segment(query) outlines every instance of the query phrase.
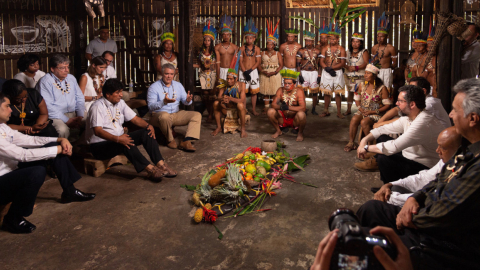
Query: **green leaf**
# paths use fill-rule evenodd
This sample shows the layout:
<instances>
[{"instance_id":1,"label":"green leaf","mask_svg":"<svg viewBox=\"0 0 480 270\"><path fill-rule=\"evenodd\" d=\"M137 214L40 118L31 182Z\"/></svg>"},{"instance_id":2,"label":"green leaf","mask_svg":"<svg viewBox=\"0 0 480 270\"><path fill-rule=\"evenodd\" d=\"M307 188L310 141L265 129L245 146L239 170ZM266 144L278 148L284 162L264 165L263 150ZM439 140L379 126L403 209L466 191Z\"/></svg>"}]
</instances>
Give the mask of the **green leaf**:
<instances>
[{"instance_id":1,"label":"green leaf","mask_svg":"<svg viewBox=\"0 0 480 270\"><path fill-rule=\"evenodd\" d=\"M220 230L214 225L213 225L215 229L218 233L219 234L218 237L219 240L222 240L223 236L224 236Z\"/></svg>"},{"instance_id":2,"label":"green leaf","mask_svg":"<svg viewBox=\"0 0 480 270\"><path fill-rule=\"evenodd\" d=\"M347 19L344 24L348 24L350 22L354 20L367 11L365 9L364 11L354 14L354 16L350 18Z\"/></svg>"},{"instance_id":3,"label":"green leaf","mask_svg":"<svg viewBox=\"0 0 480 270\"><path fill-rule=\"evenodd\" d=\"M306 183L301 182L300 184L307 186L314 187L314 188L318 188L319 187L312 184Z\"/></svg>"},{"instance_id":4,"label":"green leaf","mask_svg":"<svg viewBox=\"0 0 480 270\"><path fill-rule=\"evenodd\" d=\"M350 9L346 12L349 13L354 12L358 10L364 9L365 12L367 10L363 8L365 7L357 7L355 8Z\"/></svg>"},{"instance_id":5,"label":"green leaf","mask_svg":"<svg viewBox=\"0 0 480 270\"><path fill-rule=\"evenodd\" d=\"M318 28L320 27L316 25L312 19L306 18L299 16L289 16L289 18L294 19L302 20L312 25L316 28Z\"/></svg>"},{"instance_id":6,"label":"green leaf","mask_svg":"<svg viewBox=\"0 0 480 270\"><path fill-rule=\"evenodd\" d=\"M337 4L335 0L331 0L332 4L333 4L333 8L336 9L337 8Z\"/></svg>"},{"instance_id":7,"label":"green leaf","mask_svg":"<svg viewBox=\"0 0 480 270\"><path fill-rule=\"evenodd\" d=\"M197 187L193 185L189 185L183 184L185 185L180 185L180 187L184 188L189 191L194 191L196 188Z\"/></svg>"},{"instance_id":8,"label":"green leaf","mask_svg":"<svg viewBox=\"0 0 480 270\"><path fill-rule=\"evenodd\" d=\"M345 0L341 3L339 10L339 16L338 16L340 20L344 17L347 11L348 7L348 5L349 1Z\"/></svg>"}]
</instances>

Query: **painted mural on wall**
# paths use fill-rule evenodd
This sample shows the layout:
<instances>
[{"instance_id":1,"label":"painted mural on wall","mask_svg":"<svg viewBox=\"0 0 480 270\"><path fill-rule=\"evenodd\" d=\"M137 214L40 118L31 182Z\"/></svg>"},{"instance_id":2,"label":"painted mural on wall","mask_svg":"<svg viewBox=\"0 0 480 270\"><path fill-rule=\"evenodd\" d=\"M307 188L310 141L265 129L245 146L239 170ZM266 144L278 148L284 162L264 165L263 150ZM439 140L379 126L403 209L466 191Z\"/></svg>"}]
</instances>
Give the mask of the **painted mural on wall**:
<instances>
[{"instance_id":1,"label":"painted mural on wall","mask_svg":"<svg viewBox=\"0 0 480 270\"><path fill-rule=\"evenodd\" d=\"M67 52L72 43L72 37L70 29L66 22L62 17L53 15L38 15L33 23L33 20L30 25L23 25L10 28L10 33L2 26L0 29L3 29L4 33L0 33L1 38L11 34L14 38L9 41L16 44L4 44L7 39L4 39L0 46L0 51L4 53L15 54L22 54L28 52L43 52L47 53L58 52Z\"/></svg>"},{"instance_id":2,"label":"painted mural on wall","mask_svg":"<svg viewBox=\"0 0 480 270\"><path fill-rule=\"evenodd\" d=\"M157 48L161 46L161 42L160 38L162 34L166 32L170 32L170 22L165 23L165 18L160 18L162 19L155 19L152 23L152 31L150 31L148 37L150 46L153 47L157 47Z\"/></svg>"}]
</instances>

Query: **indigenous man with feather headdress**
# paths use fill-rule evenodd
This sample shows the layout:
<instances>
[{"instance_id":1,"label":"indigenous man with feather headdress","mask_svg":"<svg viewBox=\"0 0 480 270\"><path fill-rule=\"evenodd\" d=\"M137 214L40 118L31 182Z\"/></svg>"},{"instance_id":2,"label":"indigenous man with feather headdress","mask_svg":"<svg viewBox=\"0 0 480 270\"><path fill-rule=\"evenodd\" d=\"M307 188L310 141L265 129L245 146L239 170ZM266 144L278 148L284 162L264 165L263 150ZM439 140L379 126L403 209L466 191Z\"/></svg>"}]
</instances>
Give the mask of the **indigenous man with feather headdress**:
<instances>
[{"instance_id":1,"label":"indigenous man with feather headdress","mask_svg":"<svg viewBox=\"0 0 480 270\"><path fill-rule=\"evenodd\" d=\"M416 77L422 77L426 78L428 73L426 69L424 69L425 63L427 56L427 36L423 32L418 30L413 30L413 41L415 44L415 51L410 57L407 62L407 66L405 70L405 78L407 83L409 83L411 78Z\"/></svg>"},{"instance_id":2,"label":"indigenous man with feather headdress","mask_svg":"<svg viewBox=\"0 0 480 270\"><path fill-rule=\"evenodd\" d=\"M234 27L234 22L231 16L223 15L220 19L220 34L222 39L222 43L215 45L215 53L217 61L216 66L217 84L220 79L226 80L229 66L233 58L236 54L238 50L238 48L235 44L231 43L232 32Z\"/></svg>"},{"instance_id":3,"label":"indigenous man with feather headdress","mask_svg":"<svg viewBox=\"0 0 480 270\"><path fill-rule=\"evenodd\" d=\"M320 81L321 77L318 71L317 59L320 54L320 51L314 47L314 41L316 36L315 32L304 31L305 47L299 50L297 54L297 69L300 73L299 77L299 81L301 86L305 92L309 90L313 96L312 109L312 114L318 114L315 112L315 108L318 101L318 95Z\"/></svg>"},{"instance_id":4,"label":"indigenous man with feather headdress","mask_svg":"<svg viewBox=\"0 0 480 270\"><path fill-rule=\"evenodd\" d=\"M304 141L303 133L306 123L306 116L305 112L306 108L304 91L299 87L296 86L296 82L301 72L291 71L293 70L283 69L280 73L284 81L284 86L278 89L271 106L267 112L268 118L274 127L276 131L272 136L272 138L276 138L286 132L291 128L293 133L298 135L296 141Z\"/></svg>"}]
</instances>

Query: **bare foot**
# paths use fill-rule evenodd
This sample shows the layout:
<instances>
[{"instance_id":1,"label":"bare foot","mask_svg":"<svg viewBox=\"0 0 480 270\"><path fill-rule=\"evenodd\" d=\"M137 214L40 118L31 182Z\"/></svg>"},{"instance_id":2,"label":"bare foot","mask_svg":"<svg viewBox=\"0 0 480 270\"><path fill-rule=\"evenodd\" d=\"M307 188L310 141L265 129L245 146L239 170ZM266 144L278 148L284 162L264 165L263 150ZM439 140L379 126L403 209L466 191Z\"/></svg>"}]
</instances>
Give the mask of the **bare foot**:
<instances>
[{"instance_id":1,"label":"bare foot","mask_svg":"<svg viewBox=\"0 0 480 270\"><path fill-rule=\"evenodd\" d=\"M218 128L214 130L211 134L212 136L216 136L221 130L221 128Z\"/></svg>"},{"instance_id":2,"label":"bare foot","mask_svg":"<svg viewBox=\"0 0 480 270\"><path fill-rule=\"evenodd\" d=\"M244 138L247 137L248 134L247 133L244 128L243 130L242 128L240 136L242 137L240 138Z\"/></svg>"},{"instance_id":3,"label":"bare foot","mask_svg":"<svg viewBox=\"0 0 480 270\"><path fill-rule=\"evenodd\" d=\"M303 134L299 133L297 136L296 141L299 142L303 141L304 139Z\"/></svg>"},{"instance_id":4,"label":"bare foot","mask_svg":"<svg viewBox=\"0 0 480 270\"><path fill-rule=\"evenodd\" d=\"M337 113L337 117L341 119L344 119L346 117L341 114L342 113Z\"/></svg>"},{"instance_id":5,"label":"bare foot","mask_svg":"<svg viewBox=\"0 0 480 270\"><path fill-rule=\"evenodd\" d=\"M271 136L272 138L276 138L282 135L283 134L281 130L278 131Z\"/></svg>"},{"instance_id":6,"label":"bare foot","mask_svg":"<svg viewBox=\"0 0 480 270\"><path fill-rule=\"evenodd\" d=\"M352 114L350 113L352 112L347 110L345 113L342 114L345 116Z\"/></svg>"},{"instance_id":7,"label":"bare foot","mask_svg":"<svg viewBox=\"0 0 480 270\"><path fill-rule=\"evenodd\" d=\"M261 114L259 113L255 110L252 109L252 114L255 116L257 116Z\"/></svg>"},{"instance_id":8,"label":"bare foot","mask_svg":"<svg viewBox=\"0 0 480 270\"><path fill-rule=\"evenodd\" d=\"M328 111L324 111L319 117L325 117L330 116L330 113Z\"/></svg>"}]
</instances>

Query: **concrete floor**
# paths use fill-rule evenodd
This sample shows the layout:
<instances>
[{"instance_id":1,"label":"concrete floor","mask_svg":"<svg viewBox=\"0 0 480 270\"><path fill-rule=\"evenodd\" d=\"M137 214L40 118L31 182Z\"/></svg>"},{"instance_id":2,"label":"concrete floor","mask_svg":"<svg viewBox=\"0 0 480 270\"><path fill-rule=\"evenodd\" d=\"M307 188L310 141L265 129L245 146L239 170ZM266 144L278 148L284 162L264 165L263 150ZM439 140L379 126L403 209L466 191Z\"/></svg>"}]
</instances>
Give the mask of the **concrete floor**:
<instances>
[{"instance_id":1,"label":"concrete floor","mask_svg":"<svg viewBox=\"0 0 480 270\"><path fill-rule=\"evenodd\" d=\"M304 142L297 143L293 134L284 134L279 139L285 143L289 152L296 155L310 154L311 161L305 172L297 172L293 174L297 181L312 183L319 188L309 187L284 180L282 189L264 205L272 211L233 218L219 218L215 225L225 234L223 240L216 239L218 235L212 225L203 223L198 225L191 223L195 209L189 201L192 193L180 187L181 184L197 185L206 170L250 146L259 146L262 140L269 139L273 129L265 116L253 117L251 123L247 128L248 138L240 139L239 134L219 134L213 140L209 133L215 128L213 124L202 123L201 139L195 145L198 152L188 153L161 146L161 151L168 163L180 173L175 179L166 179L159 183L153 183L136 174L131 165L113 167L98 179L86 175L75 185L83 191L98 193L93 201L81 203L59 204L61 189L56 179L46 181L39 193L36 208L28 220L37 225L37 230L29 235L14 235L0 230L0 269L307 269L313 262L319 242L328 231L327 221L331 212L340 207L345 207L355 210L368 199L373 198L370 187L381 185L378 173L359 173L351 167L356 160L354 151L347 153L342 150L348 139L348 127L351 116L343 120L337 118L333 112L337 109L334 104L330 109L332 116L322 119L309 113ZM176 128L177 132L183 134L184 128ZM316 110L322 112L323 103Z\"/></svg>"}]
</instances>

